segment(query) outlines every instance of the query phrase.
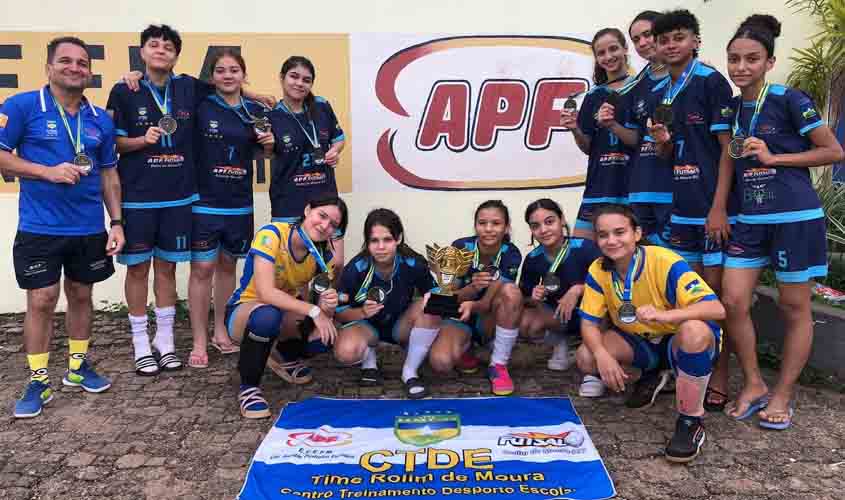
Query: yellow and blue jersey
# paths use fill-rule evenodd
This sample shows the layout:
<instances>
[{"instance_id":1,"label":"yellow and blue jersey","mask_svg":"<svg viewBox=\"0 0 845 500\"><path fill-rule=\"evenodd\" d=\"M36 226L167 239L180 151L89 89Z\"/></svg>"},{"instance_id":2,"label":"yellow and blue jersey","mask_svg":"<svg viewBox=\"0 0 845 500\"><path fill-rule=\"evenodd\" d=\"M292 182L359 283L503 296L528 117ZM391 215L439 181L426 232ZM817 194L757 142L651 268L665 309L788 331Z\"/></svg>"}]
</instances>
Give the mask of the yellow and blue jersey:
<instances>
[{"instance_id":1,"label":"yellow and blue jersey","mask_svg":"<svg viewBox=\"0 0 845 500\"><path fill-rule=\"evenodd\" d=\"M740 195L741 205L739 221L748 224L779 224L812 220L824 217L820 201L812 183L809 169L805 168L766 166L760 164L756 157L735 159L735 191ZM814 147L807 134L825 123L811 98L801 91L781 85L771 85L753 132L753 136L764 141L772 154L802 153ZM749 135L750 125L757 101L743 102L739 95L734 99L731 123L735 120L737 110L741 109L739 125L745 136Z\"/></svg>"},{"instance_id":2,"label":"yellow and blue jersey","mask_svg":"<svg viewBox=\"0 0 845 500\"><path fill-rule=\"evenodd\" d=\"M309 283L312 278L321 271L314 257L310 253L301 261L295 260L291 247L291 238L296 229L295 225L287 223L271 223L262 227L256 234L245 260L244 271L238 288L229 300L229 305L234 305L258 300L254 276L255 264L255 259L265 259L273 264L275 287L289 294L296 296L301 288ZM333 256L327 250L323 255L325 261L329 262Z\"/></svg>"},{"instance_id":3,"label":"yellow and blue jersey","mask_svg":"<svg viewBox=\"0 0 845 500\"><path fill-rule=\"evenodd\" d=\"M718 300L714 292L698 274L694 272L685 260L670 250L654 246L642 246L643 257L634 273L631 295L631 302L636 307L651 305L660 310L681 309L700 301ZM666 323L652 323L644 324L638 321L630 324L621 323L617 313L623 302L614 289L612 271L602 269L602 259L597 259L590 267L585 281L584 294L581 301L580 312L581 319L599 323L608 314L615 328L627 333L651 339L677 333L677 325Z\"/></svg>"}]
</instances>

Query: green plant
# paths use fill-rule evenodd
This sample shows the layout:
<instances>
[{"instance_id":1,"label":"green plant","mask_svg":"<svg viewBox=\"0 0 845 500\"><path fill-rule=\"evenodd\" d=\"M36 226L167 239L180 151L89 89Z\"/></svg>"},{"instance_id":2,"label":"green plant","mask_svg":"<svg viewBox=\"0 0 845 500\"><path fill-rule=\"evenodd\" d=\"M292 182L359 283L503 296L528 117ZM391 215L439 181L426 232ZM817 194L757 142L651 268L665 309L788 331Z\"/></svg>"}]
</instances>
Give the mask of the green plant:
<instances>
[{"instance_id":1,"label":"green plant","mask_svg":"<svg viewBox=\"0 0 845 500\"><path fill-rule=\"evenodd\" d=\"M100 300L101 305L100 310L111 315L125 316L128 312L128 306L123 302L113 302L106 300ZM189 321L189 309L187 300L183 299L178 299L175 305L176 312L175 316L175 320L179 322L184 322ZM154 306L149 304L146 309L147 314L151 322L155 320Z\"/></svg>"},{"instance_id":2,"label":"green plant","mask_svg":"<svg viewBox=\"0 0 845 500\"><path fill-rule=\"evenodd\" d=\"M812 36L812 45L807 49L795 49L795 54L790 58L793 64L787 83L808 93L818 105L829 104L829 109L839 110L842 103L842 97L845 90L845 0L787 0L786 5L792 7L797 11L809 13L816 21L820 31Z\"/></svg>"}]
</instances>

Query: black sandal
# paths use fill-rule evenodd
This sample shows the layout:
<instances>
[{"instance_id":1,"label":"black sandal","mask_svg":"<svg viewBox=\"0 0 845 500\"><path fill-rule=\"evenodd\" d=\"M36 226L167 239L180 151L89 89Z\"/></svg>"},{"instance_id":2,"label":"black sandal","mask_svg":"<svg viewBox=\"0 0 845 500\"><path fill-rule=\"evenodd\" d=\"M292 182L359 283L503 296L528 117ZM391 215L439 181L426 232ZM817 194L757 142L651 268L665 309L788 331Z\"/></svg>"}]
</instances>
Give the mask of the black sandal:
<instances>
[{"instance_id":1,"label":"black sandal","mask_svg":"<svg viewBox=\"0 0 845 500\"><path fill-rule=\"evenodd\" d=\"M183 365L180 359L176 356L174 352L168 352L170 353L161 354L158 360L158 364L161 371L170 372L179 371L183 369Z\"/></svg>"},{"instance_id":2,"label":"black sandal","mask_svg":"<svg viewBox=\"0 0 845 500\"><path fill-rule=\"evenodd\" d=\"M705 397L703 405L704 409L708 412L723 412L725 408L728 401L728 395L718 390L712 388L708 386L705 393ZM722 398L722 401L718 403L711 402L709 399L711 394L714 394Z\"/></svg>"},{"instance_id":3,"label":"black sandal","mask_svg":"<svg viewBox=\"0 0 845 500\"><path fill-rule=\"evenodd\" d=\"M143 356L135 360L135 366L136 368L135 373L140 376L152 377L157 375L160 373L160 369L155 357L151 355L146 355L148 356ZM155 367L155 371L145 370L143 369Z\"/></svg>"},{"instance_id":4,"label":"black sandal","mask_svg":"<svg viewBox=\"0 0 845 500\"><path fill-rule=\"evenodd\" d=\"M415 377L410 379L405 382L405 390L406 396L410 399L421 399L426 397L429 395L429 391L420 378Z\"/></svg>"},{"instance_id":5,"label":"black sandal","mask_svg":"<svg viewBox=\"0 0 845 500\"><path fill-rule=\"evenodd\" d=\"M381 386L383 383L383 378L381 372L376 368L368 368L366 369L361 369L361 374L359 382L361 386L366 387Z\"/></svg>"}]
</instances>

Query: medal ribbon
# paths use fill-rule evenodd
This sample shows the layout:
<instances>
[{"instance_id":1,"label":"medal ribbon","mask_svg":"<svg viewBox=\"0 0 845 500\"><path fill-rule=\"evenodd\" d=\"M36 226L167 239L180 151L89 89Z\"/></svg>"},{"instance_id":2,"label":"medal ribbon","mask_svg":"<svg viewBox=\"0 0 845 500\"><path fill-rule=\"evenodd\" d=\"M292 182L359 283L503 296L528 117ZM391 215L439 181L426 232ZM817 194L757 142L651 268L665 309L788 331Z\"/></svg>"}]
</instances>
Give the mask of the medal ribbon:
<instances>
[{"instance_id":1,"label":"medal ribbon","mask_svg":"<svg viewBox=\"0 0 845 500\"><path fill-rule=\"evenodd\" d=\"M753 136L755 131L757 122L762 111L764 103L768 95L770 88L770 84L766 83L761 89L757 97L754 113L752 116L749 126L749 136ZM740 125L740 118L743 105L740 101L740 106L737 111L733 131L733 136L735 137L742 132Z\"/></svg>"},{"instance_id":2,"label":"medal ribbon","mask_svg":"<svg viewBox=\"0 0 845 500\"><path fill-rule=\"evenodd\" d=\"M549 269L548 273L555 273L558 268L565 258L568 252L569 248L569 239L566 237L564 243L558 251L554 260L550 268Z\"/></svg>"},{"instance_id":3,"label":"medal ribbon","mask_svg":"<svg viewBox=\"0 0 845 500\"><path fill-rule=\"evenodd\" d=\"M169 90L171 81L169 77L165 83L165 94L163 100L157 88L146 76L140 82L149 89L156 104L162 115L162 117L170 115L170 106L171 100ZM172 138L169 134L162 134L161 138L162 146L167 147L173 147Z\"/></svg>"},{"instance_id":4,"label":"medal ribbon","mask_svg":"<svg viewBox=\"0 0 845 500\"><path fill-rule=\"evenodd\" d=\"M77 114L76 138L74 139L66 114L63 108L55 99L51 94L54 104L58 110L65 128L67 132L76 155L78 155L84 151L84 145L81 139L82 124L83 120L82 115L82 107L81 104Z\"/></svg>"},{"instance_id":5,"label":"medal ribbon","mask_svg":"<svg viewBox=\"0 0 845 500\"><path fill-rule=\"evenodd\" d=\"M246 108L243 103L243 101L241 98L241 106L232 106L227 103L222 97L217 94L212 94L214 95L209 96L210 99L225 109L228 109L234 112L245 125L251 125L255 122L252 121L246 116L241 112L241 107L245 112Z\"/></svg>"},{"instance_id":6,"label":"medal ribbon","mask_svg":"<svg viewBox=\"0 0 845 500\"><path fill-rule=\"evenodd\" d=\"M307 138L309 142L315 150L320 148L318 137L315 125L313 121L309 119L308 122L310 125L312 133L314 138L312 139L300 121L293 112L288 109L284 102L285 101L280 101L280 105L284 111L286 111L294 120Z\"/></svg>"},{"instance_id":7,"label":"medal ribbon","mask_svg":"<svg viewBox=\"0 0 845 500\"><path fill-rule=\"evenodd\" d=\"M314 258L320 268L324 272L328 272L329 270L324 258L322 254L301 226L297 226L296 228L300 237L303 241L308 251Z\"/></svg>"},{"instance_id":8,"label":"medal ribbon","mask_svg":"<svg viewBox=\"0 0 845 500\"><path fill-rule=\"evenodd\" d=\"M241 107L246 114L250 120L249 124L255 124L259 119L259 117L255 116L250 113L242 95L240 95L240 99ZM257 103L263 108L266 112L266 109L264 105L260 103ZM316 137L316 132L315 135Z\"/></svg>"},{"instance_id":9,"label":"medal ribbon","mask_svg":"<svg viewBox=\"0 0 845 500\"><path fill-rule=\"evenodd\" d=\"M375 261L370 257L370 267L361 286L355 296L355 302L364 302L367 298L367 293L372 282L375 270ZM393 285L393 280L398 270L399 262L398 253L394 259L394 265L390 280L390 289L384 293L387 295L392 291Z\"/></svg>"},{"instance_id":10,"label":"medal ribbon","mask_svg":"<svg viewBox=\"0 0 845 500\"><path fill-rule=\"evenodd\" d=\"M689 83L699 63L698 59L693 59L681 75L678 81L678 85L673 85L670 79L669 87L662 101L662 104L672 105L673 102L676 98L685 88Z\"/></svg>"},{"instance_id":11,"label":"medal ribbon","mask_svg":"<svg viewBox=\"0 0 845 500\"><path fill-rule=\"evenodd\" d=\"M478 269L480 262L480 253L479 249L478 238L476 238L475 243L475 248L472 266L473 269ZM501 260L504 244L501 244L498 251L494 259L492 265L498 268Z\"/></svg>"},{"instance_id":12,"label":"medal ribbon","mask_svg":"<svg viewBox=\"0 0 845 500\"><path fill-rule=\"evenodd\" d=\"M656 72L661 71L664 67L662 64L653 70L650 62L635 77L629 79L623 86L616 90L617 94L624 95L629 92L646 77Z\"/></svg>"},{"instance_id":13,"label":"medal ribbon","mask_svg":"<svg viewBox=\"0 0 845 500\"><path fill-rule=\"evenodd\" d=\"M642 257L642 248L638 246L632 258L625 277L624 284L622 284L622 280L618 273L614 270L612 272L612 277L613 287L616 294L623 303L631 303L631 294L633 279Z\"/></svg>"}]
</instances>

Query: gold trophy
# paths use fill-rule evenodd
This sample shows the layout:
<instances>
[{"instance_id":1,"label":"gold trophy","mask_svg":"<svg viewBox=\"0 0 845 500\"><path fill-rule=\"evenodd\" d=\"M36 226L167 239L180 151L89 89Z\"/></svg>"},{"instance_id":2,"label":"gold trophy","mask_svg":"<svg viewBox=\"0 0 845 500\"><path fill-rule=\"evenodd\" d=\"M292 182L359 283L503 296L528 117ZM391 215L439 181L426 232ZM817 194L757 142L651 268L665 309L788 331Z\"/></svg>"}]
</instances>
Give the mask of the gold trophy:
<instances>
[{"instance_id":1,"label":"gold trophy","mask_svg":"<svg viewBox=\"0 0 845 500\"><path fill-rule=\"evenodd\" d=\"M443 247L433 244L432 246L426 245L428 263L440 290L431 294L425 308L424 313L446 317L460 317L459 304L454 292L458 285L458 279L464 276L470 268L474 255L472 251L461 249L451 246Z\"/></svg>"}]
</instances>

